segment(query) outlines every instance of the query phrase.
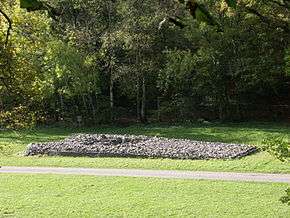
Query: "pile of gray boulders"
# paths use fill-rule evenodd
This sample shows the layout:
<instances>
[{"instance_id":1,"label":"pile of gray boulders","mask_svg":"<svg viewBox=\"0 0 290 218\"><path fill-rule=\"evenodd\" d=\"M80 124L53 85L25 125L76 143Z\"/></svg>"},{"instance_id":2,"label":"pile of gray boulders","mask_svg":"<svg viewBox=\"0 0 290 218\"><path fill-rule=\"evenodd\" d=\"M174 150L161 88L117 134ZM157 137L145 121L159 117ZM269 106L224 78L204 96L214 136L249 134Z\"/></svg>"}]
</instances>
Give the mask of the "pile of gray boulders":
<instances>
[{"instance_id":1,"label":"pile of gray boulders","mask_svg":"<svg viewBox=\"0 0 290 218\"><path fill-rule=\"evenodd\" d=\"M195 141L183 139L170 139L158 137L139 136L127 135L115 135L93 134L77 134L69 137L64 140L56 142L38 143L33 143L27 146L26 156L41 155L79 156L104 157L132 157L161 158L184 159L229 159L242 157L250 154L256 151L256 147L242 144L233 144L214 142L209 142Z\"/></svg>"}]
</instances>

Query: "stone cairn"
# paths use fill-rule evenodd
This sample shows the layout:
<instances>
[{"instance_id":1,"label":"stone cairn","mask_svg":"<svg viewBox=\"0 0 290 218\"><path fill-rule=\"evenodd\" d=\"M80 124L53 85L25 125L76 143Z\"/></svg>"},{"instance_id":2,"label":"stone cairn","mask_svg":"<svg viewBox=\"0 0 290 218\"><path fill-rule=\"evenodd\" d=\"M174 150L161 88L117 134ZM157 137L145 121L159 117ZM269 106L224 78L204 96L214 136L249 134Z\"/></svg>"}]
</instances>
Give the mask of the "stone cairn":
<instances>
[{"instance_id":1,"label":"stone cairn","mask_svg":"<svg viewBox=\"0 0 290 218\"><path fill-rule=\"evenodd\" d=\"M231 159L243 157L257 151L257 148L250 145L213 142L196 141L184 139L171 139L159 137L124 135L94 134L75 134L61 141L42 143L35 143L29 144L26 153L27 156L39 155L64 156L78 156L101 157L129 157L152 158L190 159Z\"/></svg>"}]
</instances>

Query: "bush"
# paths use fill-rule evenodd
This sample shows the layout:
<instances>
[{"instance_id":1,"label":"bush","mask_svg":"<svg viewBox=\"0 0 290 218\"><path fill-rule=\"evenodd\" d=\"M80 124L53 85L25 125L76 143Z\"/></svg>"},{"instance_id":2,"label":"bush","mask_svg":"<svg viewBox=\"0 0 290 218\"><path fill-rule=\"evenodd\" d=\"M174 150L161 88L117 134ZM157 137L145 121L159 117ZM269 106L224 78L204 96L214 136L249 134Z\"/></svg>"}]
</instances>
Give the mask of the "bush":
<instances>
[{"instance_id":1,"label":"bush","mask_svg":"<svg viewBox=\"0 0 290 218\"><path fill-rule=\"evenodd\" d=\"M272 137L265 139L263 142L264 145L263 150L264 150L268 152L272 155L278 158L279 160L284 162L289 160L290 156L290 149L289 142L284 139L284 137Z\"/></svg>"},{"instance_id":2,"label":"bush","mask_svg":"<svg viewBox=\"0 0 290 218\"><path fill-rule=\"evenodd\" d=\"M6 145L0 145L0 155L7 156L11 155L13 152L12 148L10 147L12 146Z\"/></svg>"},{"instance_id":3,"label":"bush","mask_svg":"<svg viewBox=\"0 0 290 218\"><path fill-rule=\"evenodd\" d=\"M282 203L288 204L290 207L290 188L286 190L286 196L284 196L280 199Z\"/></svg>"},{"instance_id":4,"label":"bush","mask_svg":"<svg viewBox=\"0 0 290 218\"><path fill-rule=\"evenodd\" d=\"M284 161L289 161L290 155L290 149L289 142L288 142L283 138L285 137L272 137L264 140L263 142L265 146L264 145L264 150L265 150L276 157L281 161L286 162ZM286 191L286 196L284 196L279 200L283 203L290 205L290 189L289 187Z\"/></svg>"},{"instance_id":5,"label":"bush","mask_svg":"<svg viewBox=\"0 0 290 218\"><path fill-rule=\"evenodd\" d=\"M36 125L36 117L35 113L30 111L27 107L23 106L18 106L20 107L15 107L11 110L10 111L6 111L0 112L0 126L10 129L19 129L30 128Z\"/></svg>"}]
</instances>

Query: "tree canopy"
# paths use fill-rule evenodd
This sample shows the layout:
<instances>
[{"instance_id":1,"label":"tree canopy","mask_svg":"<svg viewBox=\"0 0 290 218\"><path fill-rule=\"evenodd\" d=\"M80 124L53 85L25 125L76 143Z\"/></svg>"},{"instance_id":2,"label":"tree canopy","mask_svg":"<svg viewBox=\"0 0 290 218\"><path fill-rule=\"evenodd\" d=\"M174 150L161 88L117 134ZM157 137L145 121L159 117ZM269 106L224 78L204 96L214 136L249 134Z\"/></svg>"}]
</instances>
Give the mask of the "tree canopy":
<instances>
[{"instance_id":1,"label":"tree canopy","mask_svg":"<svg viewBox=\"0 0 290 218\"><path fill-rule=\"evenodd\" d=\"M76 117L81 116L86 124L117 122L123 120L148 122L146 121L187 122L199 120L223 120L240 121L254 119L289 119L289 71L290 67L289 24L289 1L279 0L245 0L235 1L185 0L155 1L127 0L123 1L60 0L47 1L37 0L1 1L0 8L0 118L1 126L16 120L37 123L53 123L57 122L76 123Z\"/></svg>"}]
</instances>

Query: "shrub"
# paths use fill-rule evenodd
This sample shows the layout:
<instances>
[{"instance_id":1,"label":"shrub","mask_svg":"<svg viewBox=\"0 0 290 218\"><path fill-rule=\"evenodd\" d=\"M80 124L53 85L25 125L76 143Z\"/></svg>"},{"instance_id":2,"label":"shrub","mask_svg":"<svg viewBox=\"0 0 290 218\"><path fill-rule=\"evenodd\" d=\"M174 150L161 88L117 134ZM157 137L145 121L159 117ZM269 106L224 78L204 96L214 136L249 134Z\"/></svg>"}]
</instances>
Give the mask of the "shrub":
<instances>
[{"instance_id":1,"label":"shrub","mask_svg":"<svg viewBox=\"0 0 290 218\"><path fill-rule=\"evenodd\" d=\"M7 156L11 155L13 152L12 148L10 147L12 146L6 145L0 145L0 155Z\"/></svg>"},{"instance_id":2,"label":"shrub","mask_svg":"<svg viewBox=\"0 0 290 218\"><path fill-rule=\"evenodd\" d=\"M264 140L263 141L264 146L263 149L264 150L268 152L272 155L278 158L279 160L284 162L289 160L290 156L290 149L289 142L284 139L286 138L282 137L271 137Z\"/></svg>"},{"instance_id":3,"label":"shrub","mask_svg":"<svg viewBox=\"0 0 290 218\"><path fill-rule=\"evenodd\" d=\"M35 126L36 122L36 116L34 112L29 111L29 110L27 107L23 106L17 106L19 107L15 107L12 109L13 110L0 112L0 126L10 129L20 129L29 128Z\"/></svg>"},{"instance_id":4,"label":"shrub","mask_svg":"<svg viewBox=\"0 0 290 218\"><path fill-rule=\"evenodd\" d=\"M265 146L264 145L264 150L277 157L279 160L284 162L289 161L290 155L290 149L289 142L286 141L284 137L272 137L264 140L263 142ZM286 195L281 198L280 201L283 203L290 205L290 189L289 187L286 191Z\"/></svg>"},{"instance_id":5,"label":"shrub","mask_svg":"<svg viewBox=\"0 0 290 218\"><path fill-rule=\"evenodd\" d=\"M286 191L286 196L284 196L280 199L282 203L288 204L290 207L290 189L289 187Z\"/></svg>"}]
</instances>

